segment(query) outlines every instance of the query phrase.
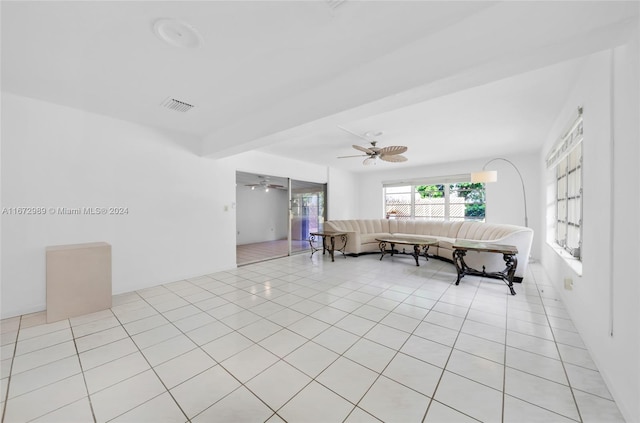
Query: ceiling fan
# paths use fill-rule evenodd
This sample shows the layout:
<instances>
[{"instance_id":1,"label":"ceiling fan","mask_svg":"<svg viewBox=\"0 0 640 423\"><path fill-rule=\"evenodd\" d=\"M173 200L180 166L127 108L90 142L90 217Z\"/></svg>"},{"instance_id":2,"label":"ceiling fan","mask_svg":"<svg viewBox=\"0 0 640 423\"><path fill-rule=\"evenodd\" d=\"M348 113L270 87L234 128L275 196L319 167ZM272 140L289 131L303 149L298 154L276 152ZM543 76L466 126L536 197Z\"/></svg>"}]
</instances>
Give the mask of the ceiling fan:
<instances>
[{"instance_id":1,"label":"ceiling fan","mask_svg":"<svg viewBox=\"0 0 640 423\"><path fill-rule=\"evenodd\" d=\"M352 145L353 148L364 153L360 155L342 156L337 158L366 157L362 165L375 165L378 159L389 162L403 162L407 161L407 157L400 155L409 149L405 146L399 146L377 147L377 141L371 138L381 136L383 132L378 132L374 133L368 132L363 135L358 134L348 130L345 128L338 126L341 129L353 135L366 140L371 144L371 147L363 147L359 145Z\"/></svg>"},{"instance_id":2,"label":"ceiling fan","mask_svg":"<svg viewBox=\"0 0 640 423\"><path fill-rule=\"evenodd\" d=\"M245 186L251 187L251 190L255 190L256 188L257 187L264 190L264 191L268 193L269 189L279 189L283 190L287 188L286 187L282 185L274 184L269 183L269 177L261 176L257 177L261 180L256 184L245 184Z\"/></svg>"}]
</instances>

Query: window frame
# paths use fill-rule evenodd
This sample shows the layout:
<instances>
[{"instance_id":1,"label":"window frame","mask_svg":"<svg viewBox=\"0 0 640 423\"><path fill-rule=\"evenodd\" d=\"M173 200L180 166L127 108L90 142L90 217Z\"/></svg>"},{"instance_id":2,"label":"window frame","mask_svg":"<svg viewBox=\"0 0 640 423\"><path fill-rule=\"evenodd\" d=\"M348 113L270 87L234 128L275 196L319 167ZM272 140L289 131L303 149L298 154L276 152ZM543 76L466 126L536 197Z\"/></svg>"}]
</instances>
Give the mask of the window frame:
<instances>
[{"instance_id":1,"label":"window frame","mask_svg":"<svg viewBox=\"0 0 640 423\"><path fill-rule=\"evenodd\" d=\"M583 254L582 246L584 225L583 220L583 206L584 184L583 169L584 159L583 136L583 108L578 106L576 118L569 124L567 129L554 145L547 156L546 161L547 169L553 173L554 188L555 194L553 198L553 234L549 241L553 240L554 247L581 263ZM577 238L577 242L571 238Z\"/></svg>"},{"instance_id":2,"label":"window frame","mask_svg":"<svg viewBox=\"0 0 640 423\"><path fill-rule=\"evenodd\" d=\"M582 218L583 212L582 208L583 202L583 156L582 143L578 141L555 166L556 182L556 212L554 230L554 239L557 245L567 252L571 257L581 260L582 256L582 233L583 229ZM577 244L570 241L571 232L577 232ZM571 157L579 149L579 153L577 158L572 165ZM579 181L575 188L571 186L572 176ZM576 203L572 208L570 204L572 201ZM564 202L562 209L562 217L560 203ZM563 191L562 198L560 192L561 187Z\"/></svg>"},{"instance_id":3,"label":"window frame","mask_svg":"<svg viewBox=\"0 0 640 423\"><path fill-rule=\"evenodd\" d=\"M457 184L470 183L470 175L453 175L455 176L419 179L405 182L383 183L383 217L392 218L418 220L451 221L451 204L460 204L458 203L452 203L450 185ZM443 209L442 218L430 216L420 216L416 217L416 195L419 195L417 188L422 185L441 185L443 194ZM396 193L395 194L409 195L410 201L401 204L409 207L409 214L399 215L401 216L390 214L390 209L392 210L397 207L397 204L388 204L388 195L394 195L387 192L388 188L408 188L409 189L405 191ZM486 221L486 215L481 219L468 218L464 214L461 221ZM486 185L482 183L485 194L483 196L484 202L479 204L484 204L486 210ZM460 221L457 217L455 220ZM468 204L465 200L464 204Z\"/></svg>"}]
</instances>

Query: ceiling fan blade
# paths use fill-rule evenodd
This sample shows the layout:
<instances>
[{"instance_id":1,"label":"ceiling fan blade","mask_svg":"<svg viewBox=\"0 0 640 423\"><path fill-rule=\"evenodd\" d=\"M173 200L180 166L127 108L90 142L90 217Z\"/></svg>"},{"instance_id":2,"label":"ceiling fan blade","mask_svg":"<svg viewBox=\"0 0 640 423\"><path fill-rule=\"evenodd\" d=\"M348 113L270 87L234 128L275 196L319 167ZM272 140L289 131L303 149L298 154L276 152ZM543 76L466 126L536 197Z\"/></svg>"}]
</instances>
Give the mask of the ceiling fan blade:
<instances>
[{"instance_id":1,"label":"ceiling fan blade","mask_svg":"<svg viewBox=\"0 0 640 423\"><path fill-rule=\"evenodd\" d=\"M340 156L336 158L347 158L360 157L364 157L369 155L351 155L349 156Z\"/></svg>"},{"instance_id":2,"label":"ceiling fan blade","mask_svg":"<svg viewBox=\"0 0 640 423\"><path fill-rule=\"evenodd\" d=\"M381 159L388 162L404 162L408 159L404 156L395 154L393 155L384 155L380 156Z\"/></svg>"},{"instance_id":3,"label":"ceiling fan blade","mask_svg":"<svg viewBox=\"0 0 640 423\"><path fill-rule=\"evenodd\" d=\"M366 153L369 154L374 154L375 152L375 150L357 145L352 145L353 148Z\"/></svg>"},{"instance_id":4,"label":"ceiling fan blade","mask_svg":"<svg viewBox=\"0 0 640 423\"><path fill-rule=\"evenodd\" d=\"M371 140L363 135L358 134L340 126L338 126L338 128L357 137L358 137L367 141L371 141Z\"/></svg>"},{"instance_id":5,"label":"ceiling fan blade","mask_svg":"<svg viewBox=\"0 0 640 423\"><path fill-rule=\"evenodd\" d=\"M409 149L405 146L387 146L389 147L384 147L379 150L380 155L394 155L401 154L407 151Z\"/></svg>"}]
</instances>

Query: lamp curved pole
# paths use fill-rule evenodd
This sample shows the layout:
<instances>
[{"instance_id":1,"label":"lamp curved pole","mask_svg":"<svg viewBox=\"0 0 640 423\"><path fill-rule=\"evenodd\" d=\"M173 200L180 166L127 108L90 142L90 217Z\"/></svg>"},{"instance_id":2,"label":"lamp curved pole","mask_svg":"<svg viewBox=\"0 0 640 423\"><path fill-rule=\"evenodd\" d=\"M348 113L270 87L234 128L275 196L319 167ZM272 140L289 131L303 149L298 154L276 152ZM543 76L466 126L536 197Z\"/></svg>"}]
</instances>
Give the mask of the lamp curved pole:
<instances>
[{"instance_id":1,"label":"lamp curved pole","mask_svg":"<svg viewBox=\"0 0 640 423\"><path fill-rule=\"evenodd\" d=\"M521 174L518 168L509 160L505 158L495 158L490 160L482 167L483 172L489 164L496 161L502 161L506 162L512 166L516 171L520 179L523 191L524 209L525 216L524 217L525 223L525 227L528 227L528 220L527 207L526 194L525 185Z\"/></svg>"}]
</instances>

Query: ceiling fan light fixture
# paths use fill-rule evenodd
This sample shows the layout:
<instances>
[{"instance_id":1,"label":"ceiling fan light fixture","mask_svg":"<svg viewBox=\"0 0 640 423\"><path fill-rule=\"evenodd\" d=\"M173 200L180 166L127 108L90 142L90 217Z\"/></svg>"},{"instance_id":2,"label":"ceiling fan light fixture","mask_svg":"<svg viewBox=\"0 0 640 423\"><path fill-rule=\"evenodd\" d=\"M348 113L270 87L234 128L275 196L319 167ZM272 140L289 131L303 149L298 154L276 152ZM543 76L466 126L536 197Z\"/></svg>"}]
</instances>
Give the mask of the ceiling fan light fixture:
<instances>
[{"instance_id":1,"label":"ceiling fan light fixture","mask_svg":"<svg viewBox=\"0 0 640 423\"><path fill-rule=\"evenodd\" d=\"M362 135L358 134L340 126L337 127L357 137L367 140L372 145L369 147L365 147L355 144L351 147L365 154L350 156L340 156L337 158L360 157L368 157L362 162L364 166L376 165L378 159L388 162L397 163L407 161L407 157L400 155L408 150L408 147L404 146L397 146L377 147L377 141L370 138L379 136L383 134L381 131L369 131Z\"/></svg>"}]
</instances>

